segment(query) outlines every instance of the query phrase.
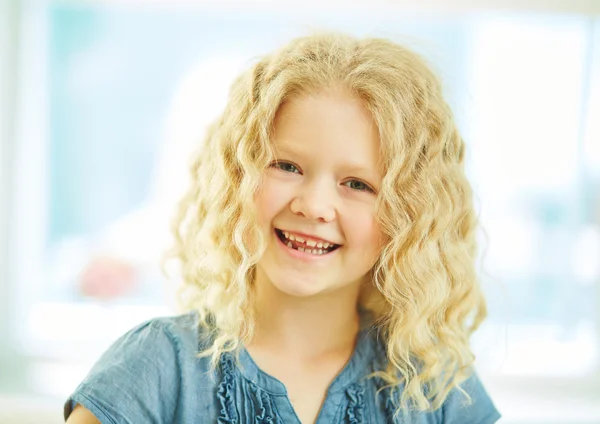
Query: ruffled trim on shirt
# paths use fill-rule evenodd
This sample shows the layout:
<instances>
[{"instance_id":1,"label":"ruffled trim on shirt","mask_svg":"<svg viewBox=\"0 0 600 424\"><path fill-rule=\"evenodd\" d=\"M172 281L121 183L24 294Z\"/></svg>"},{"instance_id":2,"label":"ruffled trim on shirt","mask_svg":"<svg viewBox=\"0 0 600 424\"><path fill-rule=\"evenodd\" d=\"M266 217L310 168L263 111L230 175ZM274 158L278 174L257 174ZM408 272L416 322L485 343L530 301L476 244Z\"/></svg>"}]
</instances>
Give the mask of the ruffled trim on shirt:
<instances>
[{"instance_id":1,"label":"ruffled trim on shirt","mask_svg":"<svg viewBox=\"0 0 600 424\"><path fill-rule=\"evenodd\" d=\"M233 358L228 354L223 354L220 361L222 377L218 387L217 394L221 407L218 419L218 424L235 424L239 423L238 417L232 393L234 391L235 379L234 371L235 369L235 364Z\"/></svg>"},{"instance_id":2,"label":"ruffled trim on shirt","mask_svg":"<svg viewBox=\"0 0 600 424\"><path fill-rule=\"evenodd\" d=\"M360 384L353 384L346 389L346 394L349 400L347 412L348 424L360 424L364 422L364 386Z\"/></svg>"},{"instance_id":3,"label":"ruffled trim on shirt","mask_svg":"<svg viewBox=\"0 0 600 424\"><path fill-rule=\"evenodd\" d=\"M383 407L385 411L386 418L387 418L386 422L391 424L400 422L400 417L396 415L397 407L397 402L394 398L397 394L397 388L393 389L387 385L387 384L384 380L380 378L376 378L376 397L378 400L377 404L383 400Z\"/></svg>"},{"instance_id":4,"label":"ruffled trim on shirt","mask_svg":"<svg viewBox=\"0 0 600 424\"><path fill-rule=\"evenodd\" d=\"M385 408L386 414L390 423L394 423L397 422L397 417L396 413L397 409L396 405L392 398L390 389L386 389L387 391L387 397L385 403Z\"/></svg>"},{"instance_id":5,"label":"ruffled trim on shirt","mask_svg":"<svg viewBox=\"0 0 600 424\"><path fill-rule=\"evenodd\" d=\"M254 422L257 424L275 424L279 422L277 414L276 414L272 399L266 392L262 390L257 386L253 384L249 384L250 387L253 393L253 398L256 402L256 416Z\"/></svg>"},{"instance_id":6,"label":"ruffled trim on shirt","mask_svg":"<svg viewBox=\"0 0 600 424\"><path fill-rule=\"evenodd\" d=\"M243 422L253 417L251 422L255 424L276 424L283 423L277 412L270 394L263 390L255 384L249 381L243 380L239 380L239 393L243 399L251 400L242 402L245 406L243 410L238 411L235 398L236 388L236 380L240 377L237 372L238 370L234 359L231 354L226 353L221 356L220 367L221 365L221 380L217 390L217 394L221 408L218 420L218 424L243 424L239 414L245 417Z\"/></svg>"}]
</instances>

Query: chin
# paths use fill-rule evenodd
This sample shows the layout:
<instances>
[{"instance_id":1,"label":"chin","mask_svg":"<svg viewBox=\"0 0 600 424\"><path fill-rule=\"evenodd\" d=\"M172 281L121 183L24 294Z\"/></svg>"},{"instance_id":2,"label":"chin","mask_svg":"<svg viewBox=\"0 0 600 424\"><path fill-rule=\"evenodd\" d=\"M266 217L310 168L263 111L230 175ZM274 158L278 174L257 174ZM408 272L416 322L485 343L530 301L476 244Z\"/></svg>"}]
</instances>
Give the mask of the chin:
<instances>
[{"instance_id":1,"label":"chin","mask_svg":"<svg viewBox=\"0 0 600 424\"><path fill-rule=\"evenodd\" d=\"M275 281L272 284L277 290L290 296L297 297L303 297L303 298L315 296L325 291L323 285L318 281L309 281L306 278L302 279L290 279Z\"/></svg>"}]
</instances>

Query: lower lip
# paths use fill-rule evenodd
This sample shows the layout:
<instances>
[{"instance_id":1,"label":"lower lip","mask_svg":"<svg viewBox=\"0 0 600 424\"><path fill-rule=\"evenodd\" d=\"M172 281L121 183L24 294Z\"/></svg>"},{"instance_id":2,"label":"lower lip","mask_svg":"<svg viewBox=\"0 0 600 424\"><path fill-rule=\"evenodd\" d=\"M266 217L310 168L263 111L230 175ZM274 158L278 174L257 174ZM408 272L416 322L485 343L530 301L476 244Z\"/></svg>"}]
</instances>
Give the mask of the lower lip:
<instances>
[{"instance_id":1,"label":"lower lip","mask_svg":"<svg viewBox=\"0 0 600 424\"><path fill-rule=\"evenodd\" d=\"M333 251L326 254L320 255L316 255L309 253L303 252L289 247L279 238L278 234L274 231L275 238L284 251L294 258L305 261L309 261L322 260L330 257L336 253L339 248Z\"/></svg>"}]
</instances>

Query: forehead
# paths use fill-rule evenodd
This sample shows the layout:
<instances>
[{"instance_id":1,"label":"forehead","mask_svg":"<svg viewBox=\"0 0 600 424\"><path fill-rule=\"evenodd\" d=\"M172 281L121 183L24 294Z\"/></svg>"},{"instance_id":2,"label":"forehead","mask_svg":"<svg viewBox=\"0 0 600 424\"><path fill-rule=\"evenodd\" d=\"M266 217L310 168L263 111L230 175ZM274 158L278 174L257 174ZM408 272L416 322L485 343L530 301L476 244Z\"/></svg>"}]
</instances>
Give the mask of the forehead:
<instances>
[{"instance_id":1,"label":"forehead","mask_svg":"<svg viewBox=\"0 0 600 424\"><path fill-rule=\"evenodd\" d=\"M351 166L371 169L380 167L380 146L378 130L369 112L360 99L340 90L329 90L316 93L296 96L283 103L276 115L273 131L273 142L276 153L285 153L300 156L309 156L331 161L344 162Z\"/></svg>"}]
</instances>

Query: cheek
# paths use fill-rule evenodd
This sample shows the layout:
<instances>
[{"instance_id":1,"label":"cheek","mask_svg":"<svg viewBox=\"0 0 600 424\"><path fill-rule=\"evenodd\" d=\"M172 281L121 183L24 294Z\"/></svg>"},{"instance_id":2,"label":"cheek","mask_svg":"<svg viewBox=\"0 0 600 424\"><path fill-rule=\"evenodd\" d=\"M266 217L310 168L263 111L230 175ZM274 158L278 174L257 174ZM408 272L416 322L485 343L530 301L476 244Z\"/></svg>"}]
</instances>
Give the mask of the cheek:
<instances>
[{"instance_id":1,"label":"cheek","mask_svg":"<svg viewBox=\"0 0 600 424\"><path fill-rule=\"evenodd\" d=\"M264 223L268 222L283 210L287 203L286 193L289 198L289 188L287 191L282 183L267 177L261 186L255 199L260 220Z\"/></svg>"},{"instance_id":2,"label":"cheek","mask_svg":"<svg viewBox=\"0 0 600 424\"><path fill-rule=\"evenodd\" d=\"M349 242L355 246L359 246L365 252L369 252L377 256L383 244L383 235L379 223L375 218L373 213L370 209L365 211L362 213L354 213L352 216L348 217L345 223L346 232L346 236Z\"/></svg>"}]
</instances>

